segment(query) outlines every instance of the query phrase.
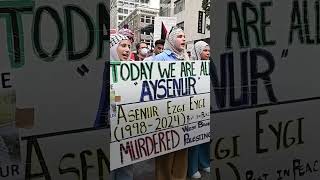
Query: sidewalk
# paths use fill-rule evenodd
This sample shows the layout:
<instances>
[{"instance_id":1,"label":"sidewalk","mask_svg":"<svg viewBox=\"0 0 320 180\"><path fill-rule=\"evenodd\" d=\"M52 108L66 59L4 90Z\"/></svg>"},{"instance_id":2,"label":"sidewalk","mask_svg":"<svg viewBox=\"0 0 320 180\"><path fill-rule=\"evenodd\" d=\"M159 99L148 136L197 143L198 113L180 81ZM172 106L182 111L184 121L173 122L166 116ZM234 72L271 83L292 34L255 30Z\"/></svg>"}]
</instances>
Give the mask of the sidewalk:
<instances>
[{"instance_id":1,"label":"sidewalk","mask_svg":"<svg viewBox=\"0 0 320 180\"><path fill-rule=\"evenodd\" d=\"M153 180L155 179L154 174L155 174L154 172L155 168L154 163L155 165L154 159L150 159L152 160L148 160L135 164L134 167L134 180ZM202 176L201 180L208 180L210 179L209 174L205 173L202 173L203 177ZM192 179L187 179L190 180Z\"/></svg>"}]
</instances>

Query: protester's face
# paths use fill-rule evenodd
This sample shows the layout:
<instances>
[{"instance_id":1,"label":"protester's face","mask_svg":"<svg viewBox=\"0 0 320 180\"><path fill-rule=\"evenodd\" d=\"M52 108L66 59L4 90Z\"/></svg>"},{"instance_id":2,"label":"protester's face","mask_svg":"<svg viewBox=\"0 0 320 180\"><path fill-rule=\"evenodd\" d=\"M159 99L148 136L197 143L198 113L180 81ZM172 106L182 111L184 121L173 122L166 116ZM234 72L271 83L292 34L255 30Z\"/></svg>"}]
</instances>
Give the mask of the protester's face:
<instances>
[{"instance_id":1,"label":"protester's face","mask_svg":"<svg viewBox=\"0 0 320 180\"><path fill-rule=\"evenodd\" d=\"M129 60L130 56L130 50L131 44L130 40L124 40L120 41L120 42L117 48L117 52L119 57L121 61L125 61Z\"/></svg>"},{"instance_id":2,"label":"protester's face","mask_svg":"<svg viewBox=\"0 0 320 180\"><path fill-rule=\"evenodd\" d=\"M161 44L157 44L155 47L154 52L156 55L161 53L163 51L164 47L165 46Z\"/></svg>"},{"instance_id":3,"label":"protester's face","mask_svg":"<svg viewBox=\"0 0 320 180\"><path fill-rule=\"evenodd\" d=\"M210 54L210 49L208 46L201 52L200 56L202 60L209 60Z\"/></svg>"},{"instance_id":4,"label":"protester's face","mask_svg":"<svg viewBox=\"0 0 320 180\"><path fill-rule=\"evenodd\" d=\"M147 44L143 43L141 43L139 49L138 48L138 53L143 56L146 56L146 54L144 54L141 50L145 48L148 48Z\"/></svg>"},{"instance_id":5,"label":"protester's face","mask_svg":"<svg viewBox=\"0 0 320 180\"><path fill-rule=\"evenodd\" d=\"M180 51L183 51L181 50L185 49L185 34L183 32L179 32L181 33L177 34L176 43L176 45L175 43L177 49Z\"/></svg>"}]
</instances>

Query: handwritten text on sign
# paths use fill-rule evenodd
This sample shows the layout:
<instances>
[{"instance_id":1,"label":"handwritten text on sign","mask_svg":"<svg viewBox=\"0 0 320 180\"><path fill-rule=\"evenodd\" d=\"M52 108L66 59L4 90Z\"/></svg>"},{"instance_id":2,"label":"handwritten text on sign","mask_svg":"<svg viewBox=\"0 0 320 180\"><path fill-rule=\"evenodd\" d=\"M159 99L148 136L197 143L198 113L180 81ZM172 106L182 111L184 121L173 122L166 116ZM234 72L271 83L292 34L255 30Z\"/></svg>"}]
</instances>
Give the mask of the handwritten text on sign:
<instances>
[{"instance_id":1,"label":"handwritten text on sign","mask_svg":"<svg viewBox=\"0 0 320 180\"><path fill-rule=\"evenodd\" d=\"M111 143L110 145L111 169L115 169L121 167L168 153L206 142L210 141L210 90L209 61L178 61L176 62L113 62L110 67L111 77L111 92L110 90L111 106L110 111L111 117Z\"/></svg>"}]
</instances>

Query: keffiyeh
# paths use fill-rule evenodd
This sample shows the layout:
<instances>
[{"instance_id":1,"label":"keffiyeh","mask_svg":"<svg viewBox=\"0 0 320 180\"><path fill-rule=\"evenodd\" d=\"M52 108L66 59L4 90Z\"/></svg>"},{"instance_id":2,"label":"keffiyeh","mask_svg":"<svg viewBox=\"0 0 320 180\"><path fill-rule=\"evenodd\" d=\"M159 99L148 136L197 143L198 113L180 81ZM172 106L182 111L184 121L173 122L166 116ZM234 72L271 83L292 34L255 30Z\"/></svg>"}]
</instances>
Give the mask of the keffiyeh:
<instances>
[{"instance_id":1,"label":"keffiyeh","mask_svg":"<svg viewBox=\"0 0 320 180\"><path fill-rule=\"evenodd\" d=\"M132 40L133 40L134 36L134 33L129 29L123 28L121 29L120 29L118 33L127 37Z\"/></svg>"},{"instance_id":2,"label":"keffiyeh","mask_svg":"<svg viewBox=\"0 0 320 180\"><path fill-rule=\"evenodd\" d=\"M115 34L110 37L110 60L112 61L116 60L120 60L120 59L117 52L117 48L119 44L122 40L128 40L128 37L125 36L120 34Z\"/></svg>"}]
</instances>

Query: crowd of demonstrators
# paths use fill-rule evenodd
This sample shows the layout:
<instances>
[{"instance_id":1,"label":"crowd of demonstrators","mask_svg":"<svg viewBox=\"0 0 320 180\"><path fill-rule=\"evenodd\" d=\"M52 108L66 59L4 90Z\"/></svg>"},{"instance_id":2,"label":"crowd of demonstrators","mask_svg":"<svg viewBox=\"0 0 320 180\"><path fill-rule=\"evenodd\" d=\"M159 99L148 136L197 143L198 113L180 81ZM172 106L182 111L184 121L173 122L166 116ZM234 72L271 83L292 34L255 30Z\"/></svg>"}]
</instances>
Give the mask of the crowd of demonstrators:
<instances>
[{"instance_id":1,"label":"crowd of demonstrators","mask_svg":"<svg viewBox=\"0 0 320 180\"><path fill-rule=\"evenodd\" d=\"M210 47L206 42L202 41L195 43L193 48L190 52L186 50L186 39L184 31L180 28L174 26L167 35L165 40L156 40L153 52L149 50L147 44L143 42L138 42L136 45L136 53L131 53L131 45L133 42L133 33L129 30L121 30L118 34L111 36L110 43L110 60L116 61L120 60L121 61L166 61L189 60L210 60ZM203 144L166 154L155 158L155 180L186 180L188 176L197 179L201 178L200 170L210 173L210 147L209 143ZM129 165L115 170L111 174L113 180L133 180L133 165ZM101 99L103 99L106 86L104 83L101 97L100 106L96 121L96 126L100 126L102 120L106 113L107 103Z\"/></svg>"}]
</instances>

